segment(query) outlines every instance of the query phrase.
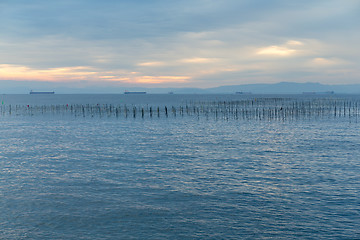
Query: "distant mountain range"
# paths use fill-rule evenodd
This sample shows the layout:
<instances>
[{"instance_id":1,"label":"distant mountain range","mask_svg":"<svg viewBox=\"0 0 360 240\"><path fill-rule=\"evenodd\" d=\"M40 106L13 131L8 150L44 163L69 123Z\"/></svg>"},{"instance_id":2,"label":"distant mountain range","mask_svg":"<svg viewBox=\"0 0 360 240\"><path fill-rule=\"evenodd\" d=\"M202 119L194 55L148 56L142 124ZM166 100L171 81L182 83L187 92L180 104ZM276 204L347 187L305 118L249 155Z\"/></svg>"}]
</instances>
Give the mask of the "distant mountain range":
<instances>
[{"instance_id":1,"label":"distant mountain range","mask_svg":"<svg viewBox=\"0 0 360 240\"><path fill-rule=\"evenodd\" d=\"M328 85L317 83L301 83L283 82L272 84L248 84L244 85L222 86L208 89L208 91L213 92L222 92L226 93L237 92L243 92L260 93L269 94L273 93L284 94L291 93L289 94L310 93L325 93L329 92L340 93L350 93L354 94L356 93L360 93L360 84L346 85Z\"/></svg>"},{"instance_id":2,"label":"distant mountain range","mask_svg":"<svg viewBox=\"0 0 360 240\"><path fill-rule=\"evenodd\" d=\"M87 93L122 93L126 90L131 91L145 91L148 93L167 93L172 92L176 94L213 94L217 93L232 94L238 93L269 94L292 94L313 93L321 93L332 92L342 94L360 94L360 84L355 84L331 85L316 83L301 83L283 82L271 84L252 84L234 85L222 86L211 88L147 88L126 86L114 85L107 83L98 82L98 83L87 82L67 83L42 82L30 81L8 81L2 80L0 83L0 94L26 94L30 92L30 90L41 91L54 91L58 94Z\"/></svg>"}]
</instances>

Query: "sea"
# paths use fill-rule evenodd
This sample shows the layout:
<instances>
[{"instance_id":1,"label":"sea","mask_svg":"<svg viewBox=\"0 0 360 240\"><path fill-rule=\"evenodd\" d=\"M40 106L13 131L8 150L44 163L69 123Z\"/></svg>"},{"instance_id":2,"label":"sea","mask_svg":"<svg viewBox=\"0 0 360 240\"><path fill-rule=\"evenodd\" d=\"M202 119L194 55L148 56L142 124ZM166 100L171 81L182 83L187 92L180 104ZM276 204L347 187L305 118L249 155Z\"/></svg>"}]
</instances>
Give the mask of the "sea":
<instances>
[{"instance_id":1,"label":"sea","mask_svg":"<svg viewBox=\"0 0 360 240\"><path fill-rule=\"evenodd\" d=\"M232 239L360 239L360 126L358 106L360 95L298 95L214 94L210 95L150 94L139 95L109 94L56 94L50 95L2 94L0 110L0 239Z\"/></svg>"}]
</instances>

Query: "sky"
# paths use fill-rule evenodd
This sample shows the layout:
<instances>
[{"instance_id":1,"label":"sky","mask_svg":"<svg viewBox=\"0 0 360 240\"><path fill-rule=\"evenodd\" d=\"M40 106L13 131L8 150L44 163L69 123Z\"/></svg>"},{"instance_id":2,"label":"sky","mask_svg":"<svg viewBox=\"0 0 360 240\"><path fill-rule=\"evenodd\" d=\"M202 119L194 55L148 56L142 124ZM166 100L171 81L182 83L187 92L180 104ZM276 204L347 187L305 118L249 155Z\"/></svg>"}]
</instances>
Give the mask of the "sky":
<instances>
[{"instance_id":1,"label":"sky","mask_svg":"<svg viewBox=\"0 0 360 240\"><path fill-rule=\"evenodd\" d=\"M195 87L204 88L228 85L287 82L317 82L325 84L349 84L360 83L360 0L354 0L198 0L64 0L59 1L39 0L0 0L0 80L23 81L37 81L84 85L90 84L123 86L164 87Z\"/></svg>"}]
</instances>

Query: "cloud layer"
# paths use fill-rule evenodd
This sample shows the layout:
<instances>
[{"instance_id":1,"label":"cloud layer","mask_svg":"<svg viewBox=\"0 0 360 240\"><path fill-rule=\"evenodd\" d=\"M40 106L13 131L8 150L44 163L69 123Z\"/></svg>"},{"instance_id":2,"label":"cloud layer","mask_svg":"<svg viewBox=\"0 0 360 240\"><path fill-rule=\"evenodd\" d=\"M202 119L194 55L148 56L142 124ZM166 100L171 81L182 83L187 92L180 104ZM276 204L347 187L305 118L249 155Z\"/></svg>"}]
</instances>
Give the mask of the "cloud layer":
<instances>
[{"instance_id":1,"label":"cloud layer","mask_svg":"<svg viewBox=\"0 0 360 240\"><path fill-rule=\"evenodd\" d=\"M338 0L301 1L233 0L216 1L212 0L156 1L110 1L80 0L46 1L40 0L22 1L2 0L0 4L0 27L1 31L0 46L0 80L34 80L62 82L84 80L98 82L114 82L145 86L209 87L223 85L288 81L300 82L345 83L358 83L360 75L359 45L360 35L358 29L360 3L355 0L342 1Z\"/></svg>"}]
</instances>

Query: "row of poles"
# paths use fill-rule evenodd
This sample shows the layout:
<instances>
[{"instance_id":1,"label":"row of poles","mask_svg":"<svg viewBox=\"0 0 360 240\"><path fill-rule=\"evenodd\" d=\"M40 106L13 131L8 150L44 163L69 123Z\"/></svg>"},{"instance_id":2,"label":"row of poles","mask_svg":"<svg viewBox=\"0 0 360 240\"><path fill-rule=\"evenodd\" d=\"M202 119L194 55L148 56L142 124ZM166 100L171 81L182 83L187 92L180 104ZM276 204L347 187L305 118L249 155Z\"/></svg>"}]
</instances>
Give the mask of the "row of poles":
<instances>
[{"instance_id":1,"label":"row of poles","mask_svg":"<svg viewBox=\"0 0 360 240\"><path fill-rule=\"evenodd\" d=\"M92 105L88 104L44 105L0 105L0 112L2 116L23 116L46 115L57 115L81 117L95 117L138 118L180 117L191 116L219 119L277 120L281 120L341 117L357 117L359 113L360 102L356 100L340 99L316 99L306 100L286 98L261 98L259 99L253 99L234 101L187 102L176 106L152 106L130 105L96 104Z\"/></svg>"}]
</instances>

